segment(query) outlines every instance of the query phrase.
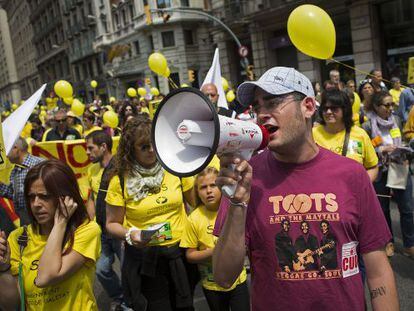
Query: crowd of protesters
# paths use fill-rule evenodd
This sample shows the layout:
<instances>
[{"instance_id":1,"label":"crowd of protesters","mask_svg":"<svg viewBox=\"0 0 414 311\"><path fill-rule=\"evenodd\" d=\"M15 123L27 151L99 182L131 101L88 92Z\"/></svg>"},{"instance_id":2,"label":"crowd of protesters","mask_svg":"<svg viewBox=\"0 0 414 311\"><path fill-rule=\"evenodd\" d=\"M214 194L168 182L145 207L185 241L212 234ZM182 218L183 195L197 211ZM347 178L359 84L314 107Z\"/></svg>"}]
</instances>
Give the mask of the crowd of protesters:
<instances>
[{"instance_id":1,"label":"crowd of protesters","mask_svg":"<svg viewBox=\"0 0 414 311\"><path fill-rule=\"evenodd\" d=\"M9 155L10 161L15 165L8 185L0 183L0 196L11 199L20 220L20 227L16 229L5 213L0 213L0 309L8 310L24 305L29 310L97 310L97 305L93 292L93 283L95 274L112 301L110 310L193 310L193 297L195 286L200 280L210 310L249 310L250 303L245 269L238 273L232 283L222 287L214 281L212 261L213 250L218 240L213 231L221 200L221 193L216 181L220 168L216 162L196 176L181 179L165 171L157 160L151 140L151 122L147 99L114 101L103 103L98 98L87 106L82 116L77 116L60 103L50 109L41 104L38 112L33 114ZM393 199L399 208L404 254L414 259L414 232L412 186L409 166L414 136L414 89L402 87L399 78L393 77L388 85L384 83L381 70L372 70L365 79L357 83L353 80L341 81L339 71L333 69L327 82L314 84L317 112L313 116L313 137L317 144L337 154L350 158L363 165L376 192L389 229L393 233L389 206ZM92 163L88 168L89 196L86 201L81 198L75 175L66 164L52 159L46 160L32 156L27 150L38 142L85 139L87 155ZM260 113L252 106L241 109L236 102L232 104L240 119L255 120ZM111 128L104 124L102 117L107 110L118 112L119 128ZM213 83L202 89L213 104L217 104L218 92ZM121 275L116 274L112 266L116 256L122 264ZM113 136L121 136L117 152L112 154L112 140ZM386 253L390 258L394 253L393 238L386 243ZM144 230L160 224L155 235L146 236ZM360 273L364 281L364 263L360 260ZM291 268L287 263L282 271L290 273ZM288 232L290 224L282 222ZM304 231L308 225L304 223L300 226ZM160 95L154 99L159 101L164 97ZM320 266L319 273L326 271Z\"/></svg>"}]
</instances>

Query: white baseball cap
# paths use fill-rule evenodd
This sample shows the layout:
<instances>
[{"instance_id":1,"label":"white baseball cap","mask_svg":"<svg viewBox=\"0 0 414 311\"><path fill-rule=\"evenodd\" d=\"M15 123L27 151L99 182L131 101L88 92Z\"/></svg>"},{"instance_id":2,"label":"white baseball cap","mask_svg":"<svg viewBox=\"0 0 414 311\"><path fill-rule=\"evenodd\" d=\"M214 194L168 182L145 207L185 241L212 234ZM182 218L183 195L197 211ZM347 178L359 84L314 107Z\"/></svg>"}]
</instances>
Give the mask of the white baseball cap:
<instances>
[{"instance_id":1,"label":"white baseball cap","mask_svg":"<svg viewBox=\"0 0 414 311\"><path fill-rule=\"evenodd\" d=\"M291 93L295 91L309 97L315 97L313 87L309 79L304 75L293 68L285 67L273 67L267 71L260 77L258 81L250 81L242 83L237 90L237 98L241 105L248 106L252 104L254 99L254 91L256 86L259 87L270 94L277 95L281 95Z\"/></svg>"}]
</instances>

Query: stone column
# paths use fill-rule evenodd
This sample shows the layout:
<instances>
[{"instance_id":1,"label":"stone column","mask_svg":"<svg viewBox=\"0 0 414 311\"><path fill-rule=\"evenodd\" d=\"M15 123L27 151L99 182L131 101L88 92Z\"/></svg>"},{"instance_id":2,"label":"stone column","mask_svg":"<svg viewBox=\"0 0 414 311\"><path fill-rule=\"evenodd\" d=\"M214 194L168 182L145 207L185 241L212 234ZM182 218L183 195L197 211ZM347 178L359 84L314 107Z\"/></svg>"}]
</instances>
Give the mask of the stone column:
<instances>
[{"instance_id":1,"label":"stone column","mask_svg":"<svg viewBox=\"0 0 414 311\"><path fill-rule=\"evenodd\" d=\"M372 9L367 1L359 1L352 4L350 8L351 28L352 39L354 58L355 67L361 71L368 72L375 68L381 68L379 39L377 39L378 35L373 23ZM356 71L355 73L357 82L365 78L366 74Z\"/></svg>"}]
</instances>

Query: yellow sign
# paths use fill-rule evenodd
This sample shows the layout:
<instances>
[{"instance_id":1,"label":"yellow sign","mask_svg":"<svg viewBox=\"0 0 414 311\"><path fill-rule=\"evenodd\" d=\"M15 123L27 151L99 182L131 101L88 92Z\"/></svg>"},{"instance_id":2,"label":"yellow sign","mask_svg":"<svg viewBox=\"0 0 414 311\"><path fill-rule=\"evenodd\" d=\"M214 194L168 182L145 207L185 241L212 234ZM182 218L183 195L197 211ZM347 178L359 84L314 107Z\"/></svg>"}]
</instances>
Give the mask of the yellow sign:
<instances>
[{"instance_id":1,"label":"yellow sign","mask_svg":"<svg viewBox=\"0 0 414 311\"><path fill-rule=\"evenodd\" d=\"M394 128L390 130L390 134L392 138L401 137L401 133L399 128Z\"/></svg>"},{"instance_id":2,"label":"yellow sign","mask_svg":"<svg viewBox=\"0 0 414 311\"><path fill-rule=\"evenodd\" d=\"M7 157L6 152L5 146L3 138L1 122L0 123L0 183L9 184L11 172L14 166L15 165L11 164Z\"/></svg>"},{"instance_id":3,"label":"yellow sign","mask_svg":"<svg viewBox=\"0 0 414 311\"><path fill-rule=\"evenodd\" d=\"M410 84L414 84L414 56L412 57L410 57L408 61L408 72L407 83Z\"/></svg>"},{"instance_id":4,"label":"yellow sign","mask_svg":"<svg viewBox=\"0 0 414 311\"><path fill-rule=\"evenodd\" d=\"M148 109L149 107L150 116L151 120L152 120L157 109L161 101L162 100L153 100L149 102L149 106Z\"/></svg>"}]
</instances>

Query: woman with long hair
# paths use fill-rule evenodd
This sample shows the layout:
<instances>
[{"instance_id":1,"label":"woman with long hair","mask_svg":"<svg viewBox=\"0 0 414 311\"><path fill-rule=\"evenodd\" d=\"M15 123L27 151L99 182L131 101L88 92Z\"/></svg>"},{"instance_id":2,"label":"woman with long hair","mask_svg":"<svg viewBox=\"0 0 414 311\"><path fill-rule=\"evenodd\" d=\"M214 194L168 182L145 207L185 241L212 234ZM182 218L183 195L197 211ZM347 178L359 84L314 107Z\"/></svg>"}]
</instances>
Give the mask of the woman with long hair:
<instances>
[{"instance_id":1,"label":"woman with long hair","mask_svg":"<svg viewBox=\"0 0 414 311\"><path fill-rule=\"evenodd\" d=\"M130 100L125 100L122 104L119 109L119 120L120 128L123 128L128 120L133 117L139 116L138 115L138 110L135 104L129 101Z\"/></svg>"},{"instance_id":2,"label":"woman with long hair","mask_svg":"<svg viewBox=\"0 0 414 311\"><path fill-rule=\"evenodd\" d=\"M317 144L338 154L355 160L363 165L366 169L371 181L375 180L378 173L378 158L372 145L369 137L364 130L357 126L353 125L352 114L352 105L348 95L343 91L333 90L322 93L321 105L319 109L320 120L320 125L313 128L313 136Z\"/></svg>"},{"instance_id":3,"label":"woman with long hair","mask_svg":"<svg viewBox=\"0 0 414 311\"><path fill-rule=\"evenodd\" d=\"M186 310L192 306L191 286L187 276L185 259L183 250L178 247L187 219L183 198L190 199L193 185L193 179L179 178L165 171L157 160L151 140L151 121L145 113L129 120L123 129L115 161L115 172L110 182L106 198L107 208L107 218L106 227L109 234L126 241L124 261L122 268L122 275L124 286L124 297L133 309L138 310L144 309L149 310Z\"/></svg>"},{"instance_id":4,"label":"woman with long hair","mask_svg":"<svg viewBox=\"0 0 414 311\"><path fill-rule=\"evenodd\" d=\"M398 117L391 113L395 104L391 95L385 91L376 92L372 97L372 105L373 109L368 116L369 121L362 125L370 136L380 160L379 166L380 170L379 175L374 184L378 197L390 230L392 234L392 224L390 212L390 208L391 188L393 193L392 197L396 201L400 214L400 219L403 243L404 247L404 254L414 258L414 229L412 187L411 176L409 175L408 164L404 155L400 152L396 152L398 148L402 146L401 123ZM406 179L403 186L396 188L392 186L388 178L391 167L397 167L398 164L401 168L405 167L407 169L399 171ZM387 244L386 251L388 256L392 256L394 252L393 241Z\"/></svg>"},{"instance_id":5,"label":"woman with long hair","mask_svg":"<svg viewBox=\"0 0 414 311\"><path fill-rule=\"evenodd\" d=\"M0 234L0 309L10 310L18 307L22 310L97 310L97 306L93 292L93 283L95 275L95 264L100 252L100 230L98 225L89 219L85 206L80 194L76 178L72 170L65 164L57 160L49 160L40 163L29 170L24 183L24 194L32 221L29 226L19 228L12 232L6 241L4 233Z\"/></svg>"},{"instance_id":6,"label":"woman with long hair","mask_svg":"<svg viewBox=\"0 0 414 311\"><path fill-rule=\"evenodd\" d=\"M221 191L215 183L218 174L218 170L213 167L208 167L197 175L194 186L196 194L197 208L191 213L180 243L181 247L186 248L186 257L189 262L198 264L202 282L203 291L211 311L230 311L228 310L246 311L250 310L249 294L246 279L246 271L244 267L241 274L230 288L224 288L215 283L213 278L212 261L212 256L217 238L213 236L213 231L221 199Z\"/></svg>"}]
</instances>

